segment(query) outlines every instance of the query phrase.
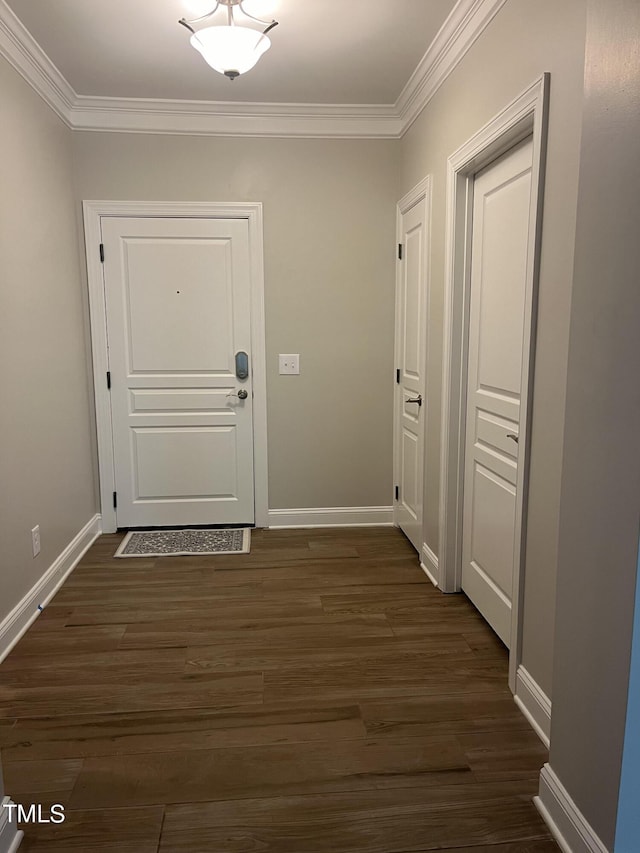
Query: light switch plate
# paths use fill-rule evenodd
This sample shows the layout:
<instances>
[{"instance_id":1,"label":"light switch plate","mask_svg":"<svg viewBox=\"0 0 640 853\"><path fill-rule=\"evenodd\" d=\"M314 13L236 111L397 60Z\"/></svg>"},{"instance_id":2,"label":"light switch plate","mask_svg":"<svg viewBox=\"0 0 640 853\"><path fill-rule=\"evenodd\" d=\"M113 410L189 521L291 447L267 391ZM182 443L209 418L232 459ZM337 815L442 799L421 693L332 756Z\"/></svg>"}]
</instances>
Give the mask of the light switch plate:
<instances>
[{"instance_id":1,"label":"light switch plate","mask_svg":"<svg viewBox=\"0 0 640 853\"><path fill-rule=\"evenodd\" d=\"M299 362L299 354L279 354L279 375L299 375L300 371Z\"/></svg>"}]
</instances>

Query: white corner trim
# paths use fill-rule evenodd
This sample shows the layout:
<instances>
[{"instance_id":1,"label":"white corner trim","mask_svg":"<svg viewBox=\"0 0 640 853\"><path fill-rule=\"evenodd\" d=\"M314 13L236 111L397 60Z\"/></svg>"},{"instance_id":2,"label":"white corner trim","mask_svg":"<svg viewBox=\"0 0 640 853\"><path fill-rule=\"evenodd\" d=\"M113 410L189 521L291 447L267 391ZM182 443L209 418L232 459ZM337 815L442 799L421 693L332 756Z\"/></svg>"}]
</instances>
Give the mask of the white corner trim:
<instances>
[{"instance_id":1,"label":"white corner trim","mask_svg":"<svg viewBox=\"0 0 640 853\"><path fill-rule=\"evenodd\" d=\"M268 513L268 526L273 529L286 528L302 528L348 526L393 526L393 506L385 507L350 507L283 509L270 509Z\"/></svg>"},{"instance_id":2,"label":"white corner trim","mask_svg":"<svg viewBox=\"0 0 640 853\"><path fill-rule=\"evenodd\" d=\"M74 130L224 136L321 138L400 138L406 131L507 0L459 0L409 80L395 104L314 104L225 102L81 96L73 88L5 2L0 0L0 52L57 114Z\"/></svg>"},{"instance_id":3,"label":"white corner trim","mask_svg":"<svg viewBox=\"0 0 640 853\"><path fill-rule=\"evenodd\" d=\"M426 543L423 542L420 566L434 586L439 588L440 578L439 564L438 557Z\"/></svg>"},{"instance_id":4,"label":"white corner trim","mask_svg":"<svg viewBox=\"0 0 640 853\"><path fill-rule=\"evenodd\" d=\"M35 620L39 614L38 605L45 606L53 597L88 549L102 532L100 515L96 513L79 532L19 603L0 624L0 663L5 658Z\"/></svg>"},{"instance_id":5,"label":"white corner trim","mask_svg":"<svg viewBox=\"0 0 640 853\"><path fill-rule=\"evenodd\" d=\"M9 821L10 813L6 806L13 804L11 798L6 796L0 802L0 853L15 853L19 847L23 837L23 832L17 828L17 821Z\"/></svg>"},{"instance_id":6,"label":"white corner trim","mask_svg":"<svg viewBox=\"0 0 640 853\"><path fill-rule=\"evenodd\" d=\"M549 764L544 764L540 774L539 795L534 798L534 802L544 820L564 853L610 853L582 814Z\"/></svg>"},{"instance_id":7,"label":"white corner trim","mask_svg":"<svg viewBox=\"0 0 640 853\"><path fill-rule=\"evenodd\" d=\"M396 103L396 109L402 121L402 135L407 131L421 112L503 6L506 0L459 0L440 30L406 85Z\"/></svg>"},{"instance_id":8,"label":"white corner trim","mask_svg":"<svg viewBox=\"0 0 640 853\"><path fill-rule=\"evenodd\" d=\"M70 125L70 112L77 95L57 68L6 3L5 0L0 0L0 53L57 114L66 124Z\"/></svg>"},{"instance_id":9,"label":"white corner trim","mask_svg":"<svg viewBox=\"0 0 640 853\"><path fill-rule=\"evenodd\" d=\"M550 743L551 709L551 701L525 668L521 664L516 671L516 691L514 697L516 703L548 750Z\"/></svg>"}]
</instances>

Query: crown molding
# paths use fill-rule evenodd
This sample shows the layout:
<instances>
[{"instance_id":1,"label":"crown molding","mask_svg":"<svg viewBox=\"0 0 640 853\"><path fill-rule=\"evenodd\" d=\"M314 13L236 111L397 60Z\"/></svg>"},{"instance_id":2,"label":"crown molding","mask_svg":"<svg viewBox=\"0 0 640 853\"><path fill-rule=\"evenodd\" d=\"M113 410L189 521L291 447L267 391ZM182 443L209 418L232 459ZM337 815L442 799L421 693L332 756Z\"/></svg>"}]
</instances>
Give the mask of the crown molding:
<instances>
[{"instance_id":1,"label":"crown molding","mask_svg":"<svg viewBox=\"0 0 640 853\"><path fill-rule=\"evenodd\" d=\"M77 95L58 69L5 2L0 0L0 54L10 63L66 124L70 125L70 111Z\"/></svg>"},{"instance_id":2,"label":"crown molding","mask_svg":"<svg viewBox=\"0 0 640 853\"><path fill-rule=\"evenodd\" d=\"M0 53L21 75L71 129L85 131L232 136L306 138L357 138L396 139L403 136L442 84L507 0L459 0L403 90L396 103L392 105L298 104L190 101L79 96L6 3L0 0Z\"/></svg>"},{"instance_id":3,"label":"crown molding","mask_svg":"<svg viewBox=\"0 0 640 853\"><path fill-rule=\"evenodd\" d=\"M500 10L507 0L459 0L440 30L403 90L396 103L396 110L402 122L402 135L404 135L433 96Z\"/></svg>"},{"instance_id":4,"label":"crown molding","mask_svg":"<svg viewBox=\"0 0 640 853\"><path fill-rule=\"evenodd\" d=\"M226 136L344 138L397 138L401 131L401 123L393 105L347 105L185 101L101 98L78 96L70 113L70 124L76 130Z\"/></svg>"}]
</instances>

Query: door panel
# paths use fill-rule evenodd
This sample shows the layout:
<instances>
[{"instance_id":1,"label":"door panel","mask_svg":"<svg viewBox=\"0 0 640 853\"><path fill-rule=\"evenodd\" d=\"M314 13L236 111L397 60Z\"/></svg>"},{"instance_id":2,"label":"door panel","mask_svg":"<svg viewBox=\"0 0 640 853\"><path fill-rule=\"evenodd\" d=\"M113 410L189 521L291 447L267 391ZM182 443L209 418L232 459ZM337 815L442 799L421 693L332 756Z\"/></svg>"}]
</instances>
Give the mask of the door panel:
<instances>
[{"instance_id":1,"label":"door panel","mask_svg":"<svg viewBox=\"0 0 640 853\"><path fill-rule=\"evenodd\" d=\"M233 322L233 286L230 239L216 240L144 240L123 237L121 246L125 271L124 297L128 305L128 327L129 373L195 371L223 372L227 370L232 346ZM183 280L188 270L188 283Z\"/></svg>"},{"instance_id":2,"label":"door panel","mask_svg":"<svg viewBox=\"0 0 640 853\"><path fill-rule=\"evenodd\" d=\"M419 209L410 212L403 217L404 224L403 255L405 266L403 280L402 320L403 346L401 367L405 378L419 382L423 355L423 331L420 327L423 295L421 291L420 283L423 272L424 254L424 224Z\"/></svg>"},{"instance_id":3,"label":"door panel","mask_svg":"<svg viewBox=\"0 0 640 853\"><path fill-rule=\"evenodd\" d=\"M194 524L252 524L254 519L252 394L251 377L239 381L235 375L235 352L241 349L251 355L248 224L243 220L102 217L101 225L105 252L104 270L108 336L118 527ZM248 393L243 401L235 394L240 388Z\"/></svg>"},{"instance_id":4,"label":"door panel","mask_svg":"<svg viewBox=\"0 0 640 853\"><path fill-rule=\"evenodd\" d=\"M506 645L510 645L515 540L516 498L522 362L532 169L532 141L526 140L475 176L474 188L472 241L464 498L462 587Z\"/></svg>"},{"instance_id":5,"label":"door panel","mask_svg":"<svg viewBox=\"0 0 640 853\"><path fill-rule=\"evenodd\" d=\"M491 579L510 601L512 592L512 577L513 501L515 489L511 484L497 476L489 469L476 463L474 473L472 499L473 523L471 534L471 559L487 577Z\"/></svg>"},{"instance_id":6,"label":"door panel","mask_svg":"<svg viewBox=\"0 0 640 853\"><path fill-rule=\"evenodd\" d=\"M197 500L207 497L234 497L237 493L237 474L234 462L237 452L235 427L183 427L170 428L133 428L130 433L132 442L133 468L135 479L134 500L189 499ZM202 464L205 459L215 460L215 466ZM163 460L163 465L158 465L158 459Z\"/></svg>"},{"instance_id":7,"label":"door panel","mask_svg":"<svg viewBox=\"0 0 640 853\"><path fill-rule=\"evenodd\" d=\"M531 157L526 171L512 176L504 170L511 166L516 170L523 166L513 162L512 158L524 159L524 151L519 151L505 162L495 166L475 179L474 193L480 192L478 213L480 222L482 244L479 248L481 271L477 270L479 321L478 336L478 388L497 392L504 396L513 395L519 402L521 379L522 347L528 232L531 179ZM472 252L477 248L474 240Z\"/></svg>"},{"instance_id":8,"label":"door panel","mask_svg":"<svg viewBox=\"0 0 640 853\"><path fill-rule=\"evenodd\" d=\"M148 411L163 412L211 412L216 410L223 411L228 407L228 400L227 394L224 390L184 389L178 389L163 391L139 389L131 391L131 413L140 413Z\"/></svg>"},{"instance_id":9,"label":"door panel","mask_svg":"<svg viewBox=\"0 0 640 853\"><path fill-rule=\"evenodd\" d=\"M416 435L413 431L403 430L402 442L401 479L403 490L403 503L417 514L420 501L418 490L418 481L417 474L419 454L418 441Z\"/></svg>"},{"instance_id":10,"label":"door panel","mask_svg":"<svg viewBox=\"0 0 640 853\"><path fill-rule=\"evenodd\" d=\"M408 400L425 397L427 280L426 275L427 251L427 204L424 198L400 216L402 252L397 281L396 310L396 349L399 381L396 385L395 412L395 474L398 493L395 505L395 521L419 552L422 548L424 441L425 406Z\"/></svg>"}]
</instances>

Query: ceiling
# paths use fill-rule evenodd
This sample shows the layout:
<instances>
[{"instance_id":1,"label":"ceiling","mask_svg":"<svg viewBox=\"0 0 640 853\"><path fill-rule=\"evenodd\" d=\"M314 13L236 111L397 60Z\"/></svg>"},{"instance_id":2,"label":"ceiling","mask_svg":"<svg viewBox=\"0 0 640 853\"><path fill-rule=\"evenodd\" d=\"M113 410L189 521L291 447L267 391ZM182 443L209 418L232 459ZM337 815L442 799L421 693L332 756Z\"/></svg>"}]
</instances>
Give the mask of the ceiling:
<instances>
[{"instance_id":1,"label":"ceiling","mask_svg":"<svg viewBox=\"0 0 640 853\"><path fill-rule=\"evenodd\" d=\"M208 0L88 0L5 0L78 96L195 101L351 105L395 104L431 43L457 3L453 0L246 0L247 8L277 18L281 24L271 32L272 46L254 69L232 82L211 69L189 43L189 33L176 23L180 17L191 18L210 10L215 3Z\"/></svg>"}]
</instances>

